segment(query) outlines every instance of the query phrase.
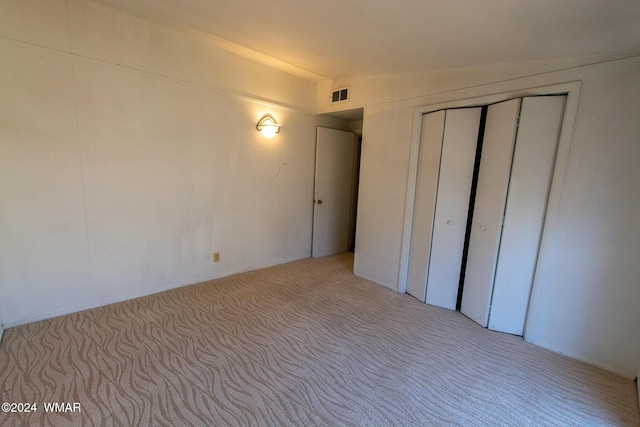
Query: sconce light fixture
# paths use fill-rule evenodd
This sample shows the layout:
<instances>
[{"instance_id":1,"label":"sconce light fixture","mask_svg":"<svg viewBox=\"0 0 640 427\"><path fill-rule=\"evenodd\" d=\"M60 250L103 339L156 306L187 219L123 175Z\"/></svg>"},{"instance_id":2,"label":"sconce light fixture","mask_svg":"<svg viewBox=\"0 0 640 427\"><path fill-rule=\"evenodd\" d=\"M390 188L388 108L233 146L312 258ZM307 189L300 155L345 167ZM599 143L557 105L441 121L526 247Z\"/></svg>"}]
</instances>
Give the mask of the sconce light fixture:
<instances>
[{"instance_id":1,"label":"sconce light fixture","mask_svg":"<svg viewBox=\"0 0 640 427\"><path fill-rule=\"evenodd\" d=\"M270 139L274 137L276 133L279 133L280 129L280 124L276 121L274 117L269 114L265 114L258 122L256 126L256 129L261 132L263 136Z\"/></svg>"}]
</instances>

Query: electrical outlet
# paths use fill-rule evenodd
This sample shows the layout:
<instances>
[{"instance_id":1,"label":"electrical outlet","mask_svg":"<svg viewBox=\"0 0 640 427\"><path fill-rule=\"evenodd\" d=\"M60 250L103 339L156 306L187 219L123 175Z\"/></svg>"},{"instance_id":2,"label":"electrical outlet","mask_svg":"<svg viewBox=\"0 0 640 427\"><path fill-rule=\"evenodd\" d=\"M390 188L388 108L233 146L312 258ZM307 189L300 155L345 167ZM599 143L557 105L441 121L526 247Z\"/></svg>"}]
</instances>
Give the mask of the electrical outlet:
<instances>
[{"instance_id":1,"label":"electrical outlet","mask_svg":"<svg viewBox=\"0 0 640 427\"><path fill-rule=\"evenodd\" d=\"M219 262L220 260L220 254L219 252L215 252L213 255L213 261L215 262Z\"/></svg>"}]
</instances>

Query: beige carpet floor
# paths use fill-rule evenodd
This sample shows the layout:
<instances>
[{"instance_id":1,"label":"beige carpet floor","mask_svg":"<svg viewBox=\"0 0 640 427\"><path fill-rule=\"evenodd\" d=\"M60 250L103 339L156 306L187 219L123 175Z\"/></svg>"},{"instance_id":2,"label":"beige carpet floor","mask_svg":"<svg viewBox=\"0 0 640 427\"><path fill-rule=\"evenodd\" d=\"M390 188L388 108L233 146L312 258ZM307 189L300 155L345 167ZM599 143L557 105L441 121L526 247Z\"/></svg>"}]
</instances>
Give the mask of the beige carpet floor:
<instances>
[{"instance_id":1,"label":"beige carpet floor","mask_svg":"<svg viewBox=\"0 0 640 427\"><path fill-rule=\"evenodd\" d=\"M182 288L7 330L0 348L0 378L2 402L37 403L37 413L0 413L1 426L25 425L228 426L596 426L640 426L635 382L534 346L519 338L482 329L459 313L436 308L354 276L350 253L316 260L304 260ZM45 412L44 402L80 403L81 412Z\"/></svg>"}]
</instances>

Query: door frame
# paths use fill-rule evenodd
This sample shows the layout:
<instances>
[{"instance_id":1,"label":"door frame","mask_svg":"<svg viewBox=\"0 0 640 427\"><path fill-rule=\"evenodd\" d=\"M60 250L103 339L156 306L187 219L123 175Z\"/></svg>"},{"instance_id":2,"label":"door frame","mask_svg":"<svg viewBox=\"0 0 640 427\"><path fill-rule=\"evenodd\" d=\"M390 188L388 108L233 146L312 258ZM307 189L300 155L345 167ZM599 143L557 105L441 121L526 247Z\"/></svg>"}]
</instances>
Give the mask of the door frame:
<instances>
[{"instance_id":1,"label":"door frame","mask_svg":"<svg viewBox=\"0 0 640 427\"><path fill-rule=\"evenodd\" d=\"M482 106L521 97L547 95L566 95L567 97L553 174L546 214L546 219L543 227L538 259L535 270L528 312L523 336L528 342L528 337L534 334L537 321L540 288L537 284L538 279L546 268L545 262L549 236L556 225L561 193L568 163L570 143L572 139L581 85L580 80L560 84L521 89L514 89L508 91L458 99L451 101L437 101L443 98L443 94L426 97L427 103L414 109L414 113L405 204L405 208L398 279L398 292L406 294L412 228L421 133L422 115L442 109ZM457 91L463 96L468 89ZM428 103L428 98L433 98L434 103Z\"/></svg>"}]
</instances>

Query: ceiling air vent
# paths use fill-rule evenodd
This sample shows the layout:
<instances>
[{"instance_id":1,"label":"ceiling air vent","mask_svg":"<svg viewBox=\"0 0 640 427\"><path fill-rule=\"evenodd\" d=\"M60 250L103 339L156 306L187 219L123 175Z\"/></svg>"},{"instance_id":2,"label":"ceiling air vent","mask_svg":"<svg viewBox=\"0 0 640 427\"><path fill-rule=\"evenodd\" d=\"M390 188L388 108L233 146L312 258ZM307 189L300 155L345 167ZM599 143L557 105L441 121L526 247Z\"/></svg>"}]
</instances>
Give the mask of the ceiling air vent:
<instances>
[{"instance_id":1,"label":"ceiling air vent","mask_svg":"<svg viewBox=\"0 0 640 427\"><path fill-rule=\"evenodd\" d=\"M344 87L346 88L343 88L332 91L331 100L332 103L347 101L349 98L349 87Z\"/></svg>"}]
</instances>

